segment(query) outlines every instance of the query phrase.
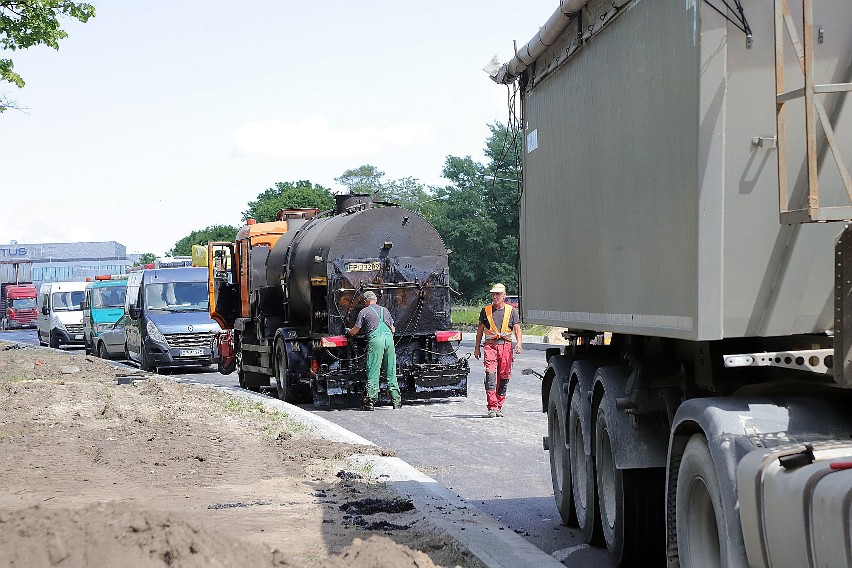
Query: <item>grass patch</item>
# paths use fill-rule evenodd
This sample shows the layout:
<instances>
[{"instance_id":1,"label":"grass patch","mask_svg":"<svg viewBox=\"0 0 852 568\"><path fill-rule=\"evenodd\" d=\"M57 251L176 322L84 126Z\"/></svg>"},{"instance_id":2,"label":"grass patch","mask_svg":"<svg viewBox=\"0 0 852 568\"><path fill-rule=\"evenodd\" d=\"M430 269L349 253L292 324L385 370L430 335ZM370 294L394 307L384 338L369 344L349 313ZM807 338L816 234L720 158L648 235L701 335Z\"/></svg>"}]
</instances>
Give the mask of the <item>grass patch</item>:
<instances>
[{"instance_id":1,"label":"grass patch","mask_svg":"<svg viewBox=\"0 0 852 568\"><path fill-rule=\"evenodd\" d=\"M225 407L227 411L242 415L251 415L264 421L263 431L266 436L276 439L283 431L292 434L301 434L314 432L314 428L292 419L288 414L269 408L261 402L254 402L235 397L229 397L225 403Z\"/></svg>"}]
</instances>

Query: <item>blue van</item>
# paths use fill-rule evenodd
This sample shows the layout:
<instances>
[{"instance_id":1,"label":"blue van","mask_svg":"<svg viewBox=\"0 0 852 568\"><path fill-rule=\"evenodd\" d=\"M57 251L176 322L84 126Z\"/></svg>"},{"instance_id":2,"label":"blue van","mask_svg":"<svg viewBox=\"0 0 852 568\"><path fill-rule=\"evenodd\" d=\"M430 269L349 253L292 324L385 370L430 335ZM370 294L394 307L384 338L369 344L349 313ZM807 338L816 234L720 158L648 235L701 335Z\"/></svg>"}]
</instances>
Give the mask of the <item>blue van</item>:
<instances>
[{"instance_id":1,"label":"blue van","mask_svg":"<svg viewBox=\"0 0 852 568\"><path fill-rule=\"evenodd\" d=\"M147 269L131 272L127 284L125 325L127 358L138 363L143 370L153 370L166 367L206 366L213 364L211 353L212 338L222 329L209 315L208 304L207 269L202 267L183 267L177 268Z\"/></svg>"},{"instance_id":2,"label":"blue van","mask_svg":"<svg viewBox=\"0 0 852 568\"><path fill-rule=\"evenodd\" d=\"M94 281L87 283L85 289L85 298L82 305L83 313L83 340L86 353L96 352L97 339L102 332L112 328L125 314L127 275L110 275L106 276L97 276Z\"/></svg>"}]
</instances>

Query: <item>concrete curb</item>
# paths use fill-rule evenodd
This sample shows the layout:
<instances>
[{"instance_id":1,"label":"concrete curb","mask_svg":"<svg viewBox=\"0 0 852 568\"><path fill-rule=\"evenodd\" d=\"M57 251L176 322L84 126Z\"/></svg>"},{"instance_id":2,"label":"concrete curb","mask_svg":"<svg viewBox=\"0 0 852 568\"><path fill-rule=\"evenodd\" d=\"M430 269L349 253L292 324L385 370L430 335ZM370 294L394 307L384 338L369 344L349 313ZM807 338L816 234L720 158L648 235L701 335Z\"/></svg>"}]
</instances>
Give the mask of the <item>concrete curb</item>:
<instances>
[{"instance_id":1,"label":"concrete curb","mask_svg":"<svg viewBox=\"0 0 852 568\"><path fill-rule=\"evenodd\" d=\"M407 495L421 513L465 546L489 568L513 568L564 567L564 565L491 517L481 512L433 479L399 458L371 455L355 454L348 459L370 470L373 477L385 481L402 495ZM271 398L234 387L218 387L211 385L202 385L225 390L235 397L262 403L265 407L283 412L299 422L313 427L318 435L329 440L355 444L372 445L376 444L302 408Z\"/></svg>"}]
</instances>

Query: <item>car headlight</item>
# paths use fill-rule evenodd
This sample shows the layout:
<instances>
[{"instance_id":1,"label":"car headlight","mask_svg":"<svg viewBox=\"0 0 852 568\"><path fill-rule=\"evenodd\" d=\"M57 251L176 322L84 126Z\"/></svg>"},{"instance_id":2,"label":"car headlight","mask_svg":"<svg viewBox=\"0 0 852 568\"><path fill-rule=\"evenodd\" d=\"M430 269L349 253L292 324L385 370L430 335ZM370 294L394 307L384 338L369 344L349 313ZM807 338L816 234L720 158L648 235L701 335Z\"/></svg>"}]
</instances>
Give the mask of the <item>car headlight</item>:
<instances>
[{"instance_id":1,"label":"car headlight","mask_svg":"<svg viewBox=\"0 0 852 568\"><path fill-rule=\"evenodd\" d=\"M152 321L148 321L146 326L149 337L153 340L168 346L167 341L165 337L156 326Z\"/></svg>"},{"instance_id":2,"label":"car headlight","mask_svg":"<svg viewBox=\"0 0 852 568\"><path fill-rule=\"evenodd\" d=\"M106 331L113 328L114 324L112 323L100 323L98 324L97 324L95 329L99 333Z\"/></svg>"}]
</instances>

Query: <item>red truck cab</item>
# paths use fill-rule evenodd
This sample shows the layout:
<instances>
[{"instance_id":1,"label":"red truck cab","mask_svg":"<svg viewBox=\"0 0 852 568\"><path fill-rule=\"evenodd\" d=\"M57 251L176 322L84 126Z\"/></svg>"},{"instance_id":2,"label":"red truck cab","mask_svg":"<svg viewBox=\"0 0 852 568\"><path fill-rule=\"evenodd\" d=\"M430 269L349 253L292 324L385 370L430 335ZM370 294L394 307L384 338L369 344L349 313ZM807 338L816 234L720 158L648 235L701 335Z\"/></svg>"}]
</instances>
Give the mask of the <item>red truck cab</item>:
<instances>
[{"instance_id":1,"label":"red truck cab","mask_svg":"<svg viewBox=\"0 0 852 568\"><path fill-rule=\"evenodd\" d=\"M36 323L36 302L37 292L34 284L5 284L2 290L3 309L0 315L0 328L5 329L24 327L34 327Z\"/></svg>"}]
</instances>

